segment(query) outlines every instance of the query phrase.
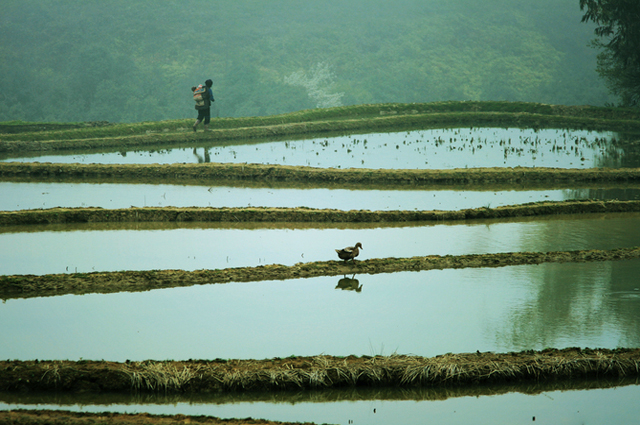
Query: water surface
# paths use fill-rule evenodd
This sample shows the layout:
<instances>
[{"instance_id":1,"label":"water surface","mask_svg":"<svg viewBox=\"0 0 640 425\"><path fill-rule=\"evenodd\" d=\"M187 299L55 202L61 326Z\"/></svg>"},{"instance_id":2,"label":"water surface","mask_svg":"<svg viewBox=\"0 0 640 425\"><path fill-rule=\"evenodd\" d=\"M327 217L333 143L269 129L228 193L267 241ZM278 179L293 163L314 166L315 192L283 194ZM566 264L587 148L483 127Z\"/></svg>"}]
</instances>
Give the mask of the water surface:
<instances>
[{"instance_id":1,"label":"water surface","mask_svg":"<svg viewBox=\"0 0 640 425\"><path fill-rule=\"evenodd\" d=\"M282 264L290 266L300 262L338 260L334 249L353 245L359 241L363 246L359 259L437 255L455 255L529 251L538 252L589 249L610 249L640 246L640 213L629 214L557 216L503 220L485 220L443 223L351 224L275 223L125 223L23 226L0 228L0 274L42 274L105 271L170 269L192 270Z\"/></svg>"},{"instance_id":2,"label":"water surface","mask_svg":"<svg viewBox=\"0 0 640 425\"><path fill-rule=\"evenodd\" d=\"M537 167L588 168L601 167L612 168L640 166L640 162L637 157L615 146L614 142L619 136L615 133L557 129L480 128L466 128L421 130L386 133L360 134L345 136L270 142L236 141L198 145L93 153L53 154L13 157L4 156L4 161L37 162L125 164L176 163L203 163L208 162L274 164L333 168L412 169L438 169L492 167Z\"/></svg>"},{"instance_id":3,"label":"water surface","mask_svg":"<svg viewBox=\"0 0 640 425\"><path fill-rule=\"evenodd\" d=\"M59 405L55 404L20 402L0 402L0 409L4 410L24 408L35 409L60 409L87 412L112 412L166 414L205 415L226 418L243 418L248 417L291 422L304 422L340 424L383 425L398 423L410 425L415 424L433 423L451 425L458 424L462 425L475 424L481 425L508 424L596 424L625 425L635 423L640 415L640 385L628 385L610 388L583 390L548 390L533 394L525 394L529 391L504 393L498 391L498 395L465 395L453 397L445 395L440 399L402 399L413 390L399 390L396 399L379 398L317 402L313 402L313 395L306 396L302 392L289 397L286 393L278 397L279 401L244 401L231 402L181 401L179 397L164 404L141 404L131 403ZM380 392L393 396L389 389Z\"/></svg>"},{"instance_id":4,"label":"water surface","mask_svg":"<svg viewBox=\"0 0 640 425\"><path fill-rule=\"evenodd\" d=\"M348 276L359 281L342 286L344 277L324 277L294 280L206 285L135 293L95 294L7 300L0 305L0 359L102 359L115 361L157 359L259 359L294 355L311 356L321 354L340 355L411 354L423 356L481 351L507 352L552 347L597 347L608 348L640 346L640 328L636 325L640 312L640 260L590 263L553 263L537 265Z\"/></svg>"},{"instance_id":5,"label":"water surface","mask_svg":"<svg viewBox=\"0 0 640 425\"><path fill-rule=\"evenodd\" d=\"M526 190L517 189L487 190L444 189L436 190L415 188L359 190L316 188L303 188L214 186L95 183L40 183L0 182L0 211L63 207L73 208L78 207L124 208L153 206L158 207L248 207L252 206L269 207L289 207L330 208L344 210L457 210L469 208L494 207L542 201L558 201L579 199L620 200L640 199L640 187L622 185L618 188Z\"/></svg>"}]
</instances>

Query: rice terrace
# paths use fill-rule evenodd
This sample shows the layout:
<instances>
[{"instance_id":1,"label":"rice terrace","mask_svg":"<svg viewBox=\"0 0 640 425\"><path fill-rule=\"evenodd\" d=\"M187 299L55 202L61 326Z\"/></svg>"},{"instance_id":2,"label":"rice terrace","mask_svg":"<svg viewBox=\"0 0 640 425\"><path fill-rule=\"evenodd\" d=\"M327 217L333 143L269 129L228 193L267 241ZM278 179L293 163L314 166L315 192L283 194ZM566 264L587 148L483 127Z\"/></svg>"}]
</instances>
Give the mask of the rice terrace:
<instances>
[{"instance_id":1,"label":"rice terrace","mask_svg":"<svg viewBox=\"0 0 640 425\"><path fill-rule=\"evenodd\" d=\"M1 316L6 327L0 364L0 403L20 406L81 404L98 408L79 412L2 409L2 423L224 423L292 423L300 420L216 419L223 416L240 418L259 403L299 402L302 407L348 399L354 403L376 403L381 400L445 400L485 394L527 394L584 389L605 392L616 388L636 398L640 366L640 335L635 320L639 311L640 223L640 114L637 110L499 102L447 102L418 104L385 104L317 109L266 117L214 119L209 132L191 132L190 119L132 124L1 122L0 128L0 188L11 197L0 205L0 238L5 246L0 280ZM116 404L213 403L231 410L208 414L166 415L159 409L143 414L106 412L108 404L111 396ZM334 251L359 241L362 247L355 261L341 261ZM38 330L26 324L40 311L52 312ZM130 195L123 206L102 190ZM380 155L388 160L388 166L367 167ZM502 163L483 166L491 157L496 151ZM382 415L386 411L378 404L368 414ZM423 165L402 166L419 157ZM345 167L340 158L350 156L354 160ZM86 195L85 205L72 203ZM183 205L179 195L189 193Z\"/></svg>"}]
</instances>

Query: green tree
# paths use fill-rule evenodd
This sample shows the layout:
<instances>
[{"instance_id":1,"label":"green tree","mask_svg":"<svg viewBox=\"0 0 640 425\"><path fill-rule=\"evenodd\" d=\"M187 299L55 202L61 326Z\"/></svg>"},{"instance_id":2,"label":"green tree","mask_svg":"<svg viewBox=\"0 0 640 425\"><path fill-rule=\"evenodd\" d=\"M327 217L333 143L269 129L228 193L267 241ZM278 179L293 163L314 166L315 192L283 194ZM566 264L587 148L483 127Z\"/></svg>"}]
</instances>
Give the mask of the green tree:
<instances>
[{"instance_id":1,"label":"green tree","mask_svg":"<svg viewBox=\"0 0 640 425\"><path fill-rule=\"evenodd\" d=\"M640 106L640 0L580 0L581 10L585 11L582 22L592 21L598 25L594 32L598 38L592 43L603 50L598 57L598 73L604 78L612 92L621 98L623 106Z\"/></svg>"}]
</instances>

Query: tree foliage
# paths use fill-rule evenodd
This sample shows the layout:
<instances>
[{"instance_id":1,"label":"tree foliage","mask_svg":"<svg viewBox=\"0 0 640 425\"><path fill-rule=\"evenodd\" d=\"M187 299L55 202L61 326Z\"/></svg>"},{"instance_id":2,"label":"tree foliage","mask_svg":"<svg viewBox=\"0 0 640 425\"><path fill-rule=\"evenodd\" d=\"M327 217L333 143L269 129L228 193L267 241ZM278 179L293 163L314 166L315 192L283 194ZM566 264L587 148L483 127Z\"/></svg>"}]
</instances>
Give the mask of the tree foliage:
<instances>
[{"instance_id":1,"label":"tree foliage","mask_svg":"<svg viewBox=\"0 0 640 425\"><path fill-rule=\"evenodd\" d=\"M306 2L295 0L168 0L161 2L150 0L3 0L0 29L0 120L140 122L195 116L189 88L211 77L215 96L213 115L234 117L277 114L315 107L390 102L422 102L452 100L502 100L568 104L603 104L614 99L595 73L595 53L586 47L593 25L580 25L580 12L574 0L406 0L321 0Z\"/></svg>"},{"instance_id":2,"label":"tree foliage","mask_svg":"<svg viewBox=\"0 0 640 425\"><path fill-rule=\"evenodd\" d=\"M624 105L640 106L640 0L580 0L581 10L585 11L582 22L591 21L598 25L594 31L598 39L594 40L594 45L602 49L598 59L598 73L605 78L612 92L621 98Z\"/></svg>"}]
</instances>

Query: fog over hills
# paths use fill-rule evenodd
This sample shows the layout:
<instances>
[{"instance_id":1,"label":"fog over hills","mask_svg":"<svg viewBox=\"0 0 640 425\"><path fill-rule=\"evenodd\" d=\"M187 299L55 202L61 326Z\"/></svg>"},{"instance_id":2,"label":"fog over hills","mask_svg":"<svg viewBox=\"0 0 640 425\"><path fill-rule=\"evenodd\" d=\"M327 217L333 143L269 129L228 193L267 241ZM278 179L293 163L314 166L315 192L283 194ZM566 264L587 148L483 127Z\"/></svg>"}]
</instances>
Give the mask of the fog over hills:
<instances>
[{"instance_id":1,"label":"fog over hills","mask_svg":"<svg viewBox=\"0 0 640 425\"><path fill-rule=\"evenodd\" d=\"M0 120L133 122L195 117L190 88L211 77L216 101L212 114L223 117L270 115L310 108L369 103L462 100L510 100L572 105L581 104L602 105L615 101L596 73L596 51L587 45L593 37L594 25L582 23L579 0L330 0L310 1L288 0L184 0L176 1L134 0L3 0L0 18Z\"/></svg>"}]
</instances>

